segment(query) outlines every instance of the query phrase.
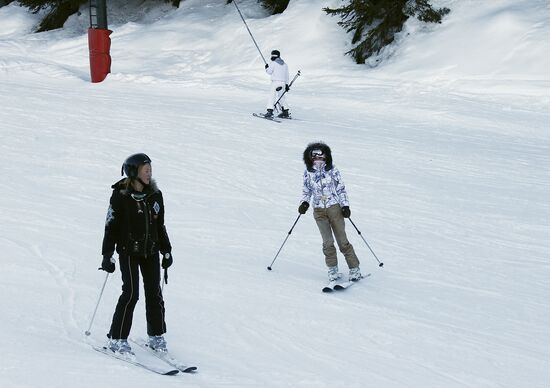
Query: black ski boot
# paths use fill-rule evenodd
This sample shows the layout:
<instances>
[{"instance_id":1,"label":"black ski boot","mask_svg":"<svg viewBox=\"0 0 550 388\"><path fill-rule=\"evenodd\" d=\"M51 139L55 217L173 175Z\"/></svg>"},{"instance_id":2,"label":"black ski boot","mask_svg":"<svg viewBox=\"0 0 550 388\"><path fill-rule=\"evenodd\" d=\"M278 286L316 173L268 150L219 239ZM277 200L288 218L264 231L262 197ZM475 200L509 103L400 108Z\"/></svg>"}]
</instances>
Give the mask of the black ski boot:
<instances>
[{"instance_id":1,"label":"black ski boot","mask_svg":"<svg viewBox=\"0 0 550 388\"><path fill-rule=\"evenodd\" d=\"M267 118L272 118L273 116L273 109L267 109L267 113L263 116Z\"/></svg>"},{"instance_id":2,"label":"black ski boot","mask_svg":"<svg viewBox=\"0 0 550 388\"><path fill-rule=\"evenodd\" d=\"M290 117L289 112L289 110L283 108L282 111L283 112L278 115L279 118L288 118Z\"/></svg>"}]
</instances>

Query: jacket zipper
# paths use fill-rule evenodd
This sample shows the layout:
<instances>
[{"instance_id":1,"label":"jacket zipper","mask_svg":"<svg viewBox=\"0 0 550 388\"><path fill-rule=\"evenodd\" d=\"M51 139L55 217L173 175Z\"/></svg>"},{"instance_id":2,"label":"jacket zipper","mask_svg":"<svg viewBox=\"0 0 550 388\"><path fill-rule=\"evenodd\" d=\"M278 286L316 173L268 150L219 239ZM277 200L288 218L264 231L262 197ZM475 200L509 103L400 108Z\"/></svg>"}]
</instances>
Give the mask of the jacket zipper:
<instances>
[{"instance_id":1,"label":"jacket zipper","mask_svg":"<svg viewBox=\"0 0 550 388\"><path fill-rule=\"evenodd\" d=\"M326 209L327 198L326 197L324 194L323 177L323 167L319 169L320 180L321 190L321 198L323 202L324 209Z\"/></svg>"},{"instance_id":2,"label":"jacket zipper","mask_svg":"<svg viewBox=\"0 0 550 388\"><path fill-rule=\"evenodd\" d=\"M148 204L145 200L144 205L145 209L144 213L145 217L145 235L144 252L144 256L147 257L148 256L147 252L148 248L148 244L149 226L149 209Z\"/></svg>"}]
</instances>

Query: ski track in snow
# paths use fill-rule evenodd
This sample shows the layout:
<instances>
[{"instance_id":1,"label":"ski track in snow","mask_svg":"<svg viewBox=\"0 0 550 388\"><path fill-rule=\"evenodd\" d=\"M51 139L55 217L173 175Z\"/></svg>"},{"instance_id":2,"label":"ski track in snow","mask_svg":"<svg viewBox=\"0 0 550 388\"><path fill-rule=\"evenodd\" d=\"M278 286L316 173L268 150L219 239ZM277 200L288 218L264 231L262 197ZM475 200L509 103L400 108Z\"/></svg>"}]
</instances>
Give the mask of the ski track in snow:
<instances>
[{"instance_id":1,"label":"ski track in snow","mask_svg":"<svg viewBox=\"0 0 550 388\"><path fill-rule=\"evenodd\" d=\"M545 146L523 141L514 146L527 162L505 172L500 170L511 150L506 136L487 138L474 133L464 141L493 155L478 153L472 160L458 156L448 143L460 144L462 134L442 134L422 121L418 126L411 122L404 133L388 124L369 126L378 119L366 115L348 117L347 109L337 112L332 124L347 135L343 139L329 130L323 133L335 150L335 158L348 186L356 220L387 266L352 289L328 297L320 292L324 277L315 226L309 213L300 220L270 273L265 270L285 237L297 209L301 179L301 149L319 130L318 124L306 114L306 122L273 129L272 123L240 117L228 125L226 110L214 111L206 121L185 113L196 111L203 103L198 96L184 99L186 108L177 115L171 113L178 103L167 103L144 122L139 107L145 104L141 88L109 96L100 92L95 108L106 112L121 101L127 102L106 127L79 119L79 115L60 116L56 111L48 112L48 99L55 96L84 107L90 96L78 96L66 88L63 96L40 84L33 92L36 111L7 128L15 134L3 148L4 155L17 161L25 179L14 178L11 200L29 206L24 215L29 233L41 237L29 245L11 233L7 239L23 247L28 259L41 263L53 281L58 302L51 304L68 342L79 342L94 304L100 280L95 272L100 255L87 253L76 264L69 261L82 250L62 237L70 230L78 239L89 235L96 243L86 242L90 252L96 252L111 182L117 180L118 153L132 152L124 140L138 130L144 143L156 139L154 171L165 193L168 209L168 225L179 256L166 289L169 327L175 353L201 367L195 383L268 386L286 379L294 365L301 365L297 385L322 386L329 380L318 372L342 366L341 352L347 357L343 373L367 369L369 378L381 386L402 386L407 375L418 386L427 375L438 386L492 386L491 378L457 373L455 366L461 354L475 354L490 369L489 359L500 353L504 363L518 352L534 366L545 357L546 350L530 343L527 334L521 334L524 321L504 318L515 312L505 304L520 306L529 315L547 304L519 283L508 290L518 260L504 251L532 250L533 256L523 265L538 267L544 244L533 245L528 233L516 240L502 239L502 227L493 231L494 213L509 211L499 205L510 199L506 192L524 193L536 183L529 173L532 158L545 153ZM114 276L93 328L96 336L108 329L111 305L116 301L118 276ZM374 265L374 260L350 225L347 231L366 269ZM261 349L270 349L267 361L256 360L255 369L267 371L250 378L248 356ZM400 363L401 375L390 377L386 371L372 370L369 365L388 365ZM507 264L491 281L474 273ZM55 124L38 132L29 130L28 122L44 120ZM488 221L477 219L473 236L465 232L479 210L489 215ZM56 144L63 139L64 148L53 154L35 144ZM50 190L40 190L38 196L23 189L31 180ZM72 134L72 126L63 126L76 119L86 140ZM476 251L487 242L500 253L495 256ZM444 348L452 349L449 361L431 358ZM81 226L76 220L84 204L84 213L93 216ZM384 317L364 334L361 328L375 317ZM136 309L136 331L143 325L143 311ZM414 181L409 174L398 165L409 165L417 171ZM491 160L495 169L491 174L478 167ZM443 145L430 154L429 137ZM260 296L263 301L249 306L248 294ZM274 216L274 224L262 222L261 212ZM448 174L456 175L468 191L453 183ZM232 309L224 308L219 301L235 299ZM448 187L428 183L436 177L447 183ZM405 258L410 262L403 273L396 272ZM241 100L250 105L254 96L242 93ZM446 251L451 256L439 264L439 252ZM504 152L490 145L495 140L506 146ZM451 120L455 113L449 109L439 116ZM378 230L363 219L367 215L382 230ZM539 189L527 194L539 202ZM287 188L277 185L282 179L293 183ZM55 244L68 245L71 252L65 253ZM18 86L10 85L14 95L23 93ZM414 353L413 348L424 348L425 356ZM203 350L202 340L216 344ZM537 228L525 222L526 229L537 233ZM534 325L531 329L545 333L543 326ZM151 122L166 130L152 131ZM87 191L80 184L83 178L89 183ZM274 147L280 137L290 140ZM359 163L371 164L369 169L358 168ZM379 196L391 192L390 202ZM321 102L301 100L304 106ZM76 286L78 277L89 284ZM169 124L183 120L191 125ZM422 118L417 111L410 121ZM522 220L517 213L509 213L514 219ZM431 168L427 158L440 166ZM461 261L470 254L475 261ZM246 286L232 285L231 278ZM355 155L355 161L347 160L346 155ZM467 303L458 305L457 295ZM30 158L17 158L15 151ZM491 192L490 187L507 189ZM494 306L486 313L482 307ZM111 130L120 135L107 136ZM429 193L440 192L436 199ZM406 293L418 295L412 300Z\"/></svg>"}]
</instances>

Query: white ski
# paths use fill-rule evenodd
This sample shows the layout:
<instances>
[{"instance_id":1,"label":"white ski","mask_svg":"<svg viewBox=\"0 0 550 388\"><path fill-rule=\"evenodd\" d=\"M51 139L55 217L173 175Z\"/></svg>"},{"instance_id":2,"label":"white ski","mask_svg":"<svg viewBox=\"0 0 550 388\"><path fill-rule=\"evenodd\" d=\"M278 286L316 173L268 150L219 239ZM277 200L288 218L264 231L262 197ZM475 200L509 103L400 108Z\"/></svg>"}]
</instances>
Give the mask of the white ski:
<instances>
[{"instance_id":1,"label":"white ski","mask_svg":"<svg viewBox=\"0 0 550 388\"><path fill-rule=\"evenodd\" d=\"M337 279L336 281L330 281L327 285L323 287L322 291L326 293L329 293L334 291L334 288L338 283Z\"/></svg>"},{"instance_id":2,"label":"white ski","mask_svg":"<svg viewBox=\"0 0 550 388\"><path fill-rule=\"evenodd\" d=\"M169 365L162 365L157 362L149 362L151 361L155 361L155 359L147 361L146 358L136 355L126 357L113 352L105 346L93 345L92 344L92 348L97 351L106 355L152 372L162 375L177 375L180 371Z\"/></svg>"},{"instance_id":3,"label":"white ski","mask_svg":"<svg viewBox=\"0 0 550 388\"><path fill-rule=\"evenodd\" d=\"M347 282L342 282L335 285L334 285L333 289L336 290L343 290L352 286L355 282L351 281L345 281Z\"/></svg>"},{"instance_id":4,"label":"white ski","mask_svg":"<svg viewBox=\"0 0 550 388\"><path fill-rule=\"evenodd\" d=\"M149 347L147 341L140 338L135 340L131 338L131 342L146 350L148 353L153 355L159 359L165 362L171 366L184 373L191 373L197 370L197 366L189 366L184 364L175 358L168 352L158 352Z\"/></svg>"},{"instance_id":5,"label":"white ski","mask_svg":"<svg viewBox=\"0 0 550 388\"><path fill-rule=\"evenodd\" d=\"M253 113L252 115L255 117L262 118L266 120L272 121L274 122L281 123L282 121L277 118L273 117L275 116L270 117L266 117L265 114L261 113Z\"/></svg>"},{"instance_id":6,"label":"white ski","mask_svg":"<svg viewBox=\"0 0 550 388\"><path fill-rule=\"evenodd\" d=\"M358 282L360 280L352 281L348 280L348 281L335 280L328 283L322 290L323 292L327 293L335 291L339 291L344 290L352 286L353 284ZM361 279L371 276L371 272L361 276Z\"/></svg>"}]
</instances>

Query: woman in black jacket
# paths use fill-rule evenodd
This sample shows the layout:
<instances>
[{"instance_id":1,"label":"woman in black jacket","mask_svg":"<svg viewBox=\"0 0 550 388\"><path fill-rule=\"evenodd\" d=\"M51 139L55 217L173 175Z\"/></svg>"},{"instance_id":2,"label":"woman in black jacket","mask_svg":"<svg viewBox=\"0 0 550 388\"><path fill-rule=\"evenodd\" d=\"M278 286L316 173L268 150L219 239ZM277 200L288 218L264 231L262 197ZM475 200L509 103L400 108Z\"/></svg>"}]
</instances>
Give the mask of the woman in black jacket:
<instances>
[{"instance_id":1,"label":"woman in black jacket","mask_svg":"<svg viewBox=\"0 0 550 388\"><path fill-rule=\"evenodd\" d=\"M108 347L114 352L121 354L133 354L127 340L131 329L133 313L139 294L139 270L141 270L144 286L146 309L147 331L149 338L149 346L156 351L166 351L166 342L163 335L166 331L164 303L160 285L161 268L169 268L172 264L171 246L164 223L164 210L163 196L152 177L151 159L146 155L141 153L132 155L125 160L122 169L127 177L114 184L106 220L102 251L103 259L101 268L110 273L114 272L115 266L113 255L116 249L123 281L122 292L117 304L108 336L109 342ZM162 265L159 261L159 251L162 255Z\"/></svg>"}]
</instances>

